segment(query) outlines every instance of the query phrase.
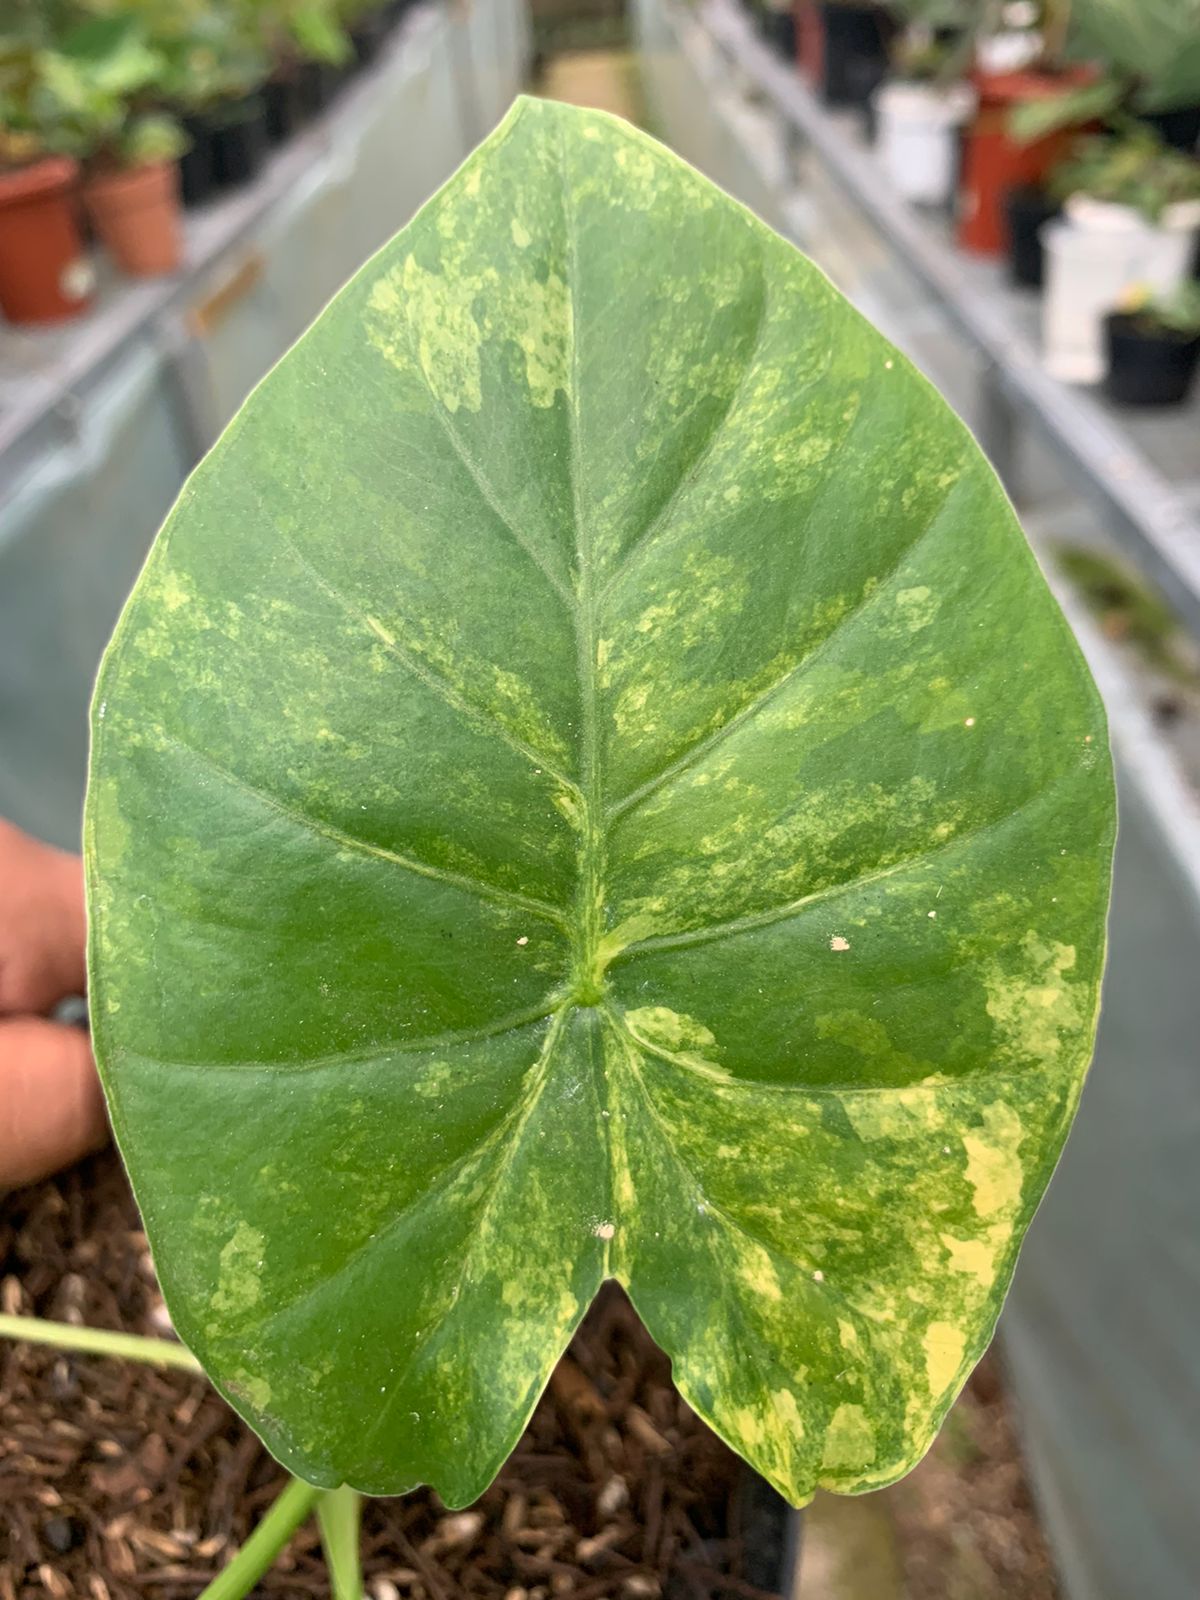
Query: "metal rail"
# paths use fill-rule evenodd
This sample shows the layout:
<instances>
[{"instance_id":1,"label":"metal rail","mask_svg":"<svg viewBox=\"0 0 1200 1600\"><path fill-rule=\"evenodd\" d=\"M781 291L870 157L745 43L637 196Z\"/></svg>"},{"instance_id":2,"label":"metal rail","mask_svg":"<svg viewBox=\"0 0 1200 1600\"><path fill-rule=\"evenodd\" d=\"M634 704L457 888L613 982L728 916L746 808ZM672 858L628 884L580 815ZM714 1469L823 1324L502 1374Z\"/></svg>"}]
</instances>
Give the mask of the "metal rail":
<instances>
[{"instance_id":1,"label":"metal rail","mask_svg":"<svg viewBox=\"0 0 1200 1600\"><path fill-rule=\"evenodd\" d=\"M992 410L1007 406L1030 422L1055 449L1082 490L1099 506L1113 532L1193 635L1200 638L1200 524L1180 493L1090 396L1067 387L1043 372L1036 351L996 297L970 279L958 257L933 228L894 193L872 153L833 121L795 71L757 38L747 16L730 0L707 0L699 13L700 22L722 55L745 76L791 131L807 143L847 196L933 296L948 319L985 358Z\"/></svg>"}]
</instances>

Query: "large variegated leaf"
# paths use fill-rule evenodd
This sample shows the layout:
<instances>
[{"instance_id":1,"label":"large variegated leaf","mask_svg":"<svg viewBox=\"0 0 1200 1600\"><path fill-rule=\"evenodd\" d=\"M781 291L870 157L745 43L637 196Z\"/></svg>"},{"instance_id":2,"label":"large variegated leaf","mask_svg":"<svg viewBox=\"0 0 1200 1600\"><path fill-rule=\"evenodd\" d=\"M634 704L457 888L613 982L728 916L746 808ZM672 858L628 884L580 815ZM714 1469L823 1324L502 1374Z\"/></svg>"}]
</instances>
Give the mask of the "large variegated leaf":
<instances>
[{"instance_id":1,"label":"large variegated leaf","mask_svg":"<svg viewBox=\"0 0 1200 1600\"><path fill-rule=\"evenodd\" d=\"M1023 1233L1052 1170L1079 1093L1096 1011L1114 811L1102 713L1079 655L979 449L934 392L801 256L660 147L609 118L525 101L416 220L361 272L257 391L182 494L140 581L100 674L88 819L94 1028L109 1099L178 1330L281 1460L312 1481L388 1493L428 1480L454 1505L478 1495L512 1448L557 1356L605 1276L624 1282L692 1405L791 1499L885 1483L917 1460L990 1334Z\"/></svg>"}]
</instances>

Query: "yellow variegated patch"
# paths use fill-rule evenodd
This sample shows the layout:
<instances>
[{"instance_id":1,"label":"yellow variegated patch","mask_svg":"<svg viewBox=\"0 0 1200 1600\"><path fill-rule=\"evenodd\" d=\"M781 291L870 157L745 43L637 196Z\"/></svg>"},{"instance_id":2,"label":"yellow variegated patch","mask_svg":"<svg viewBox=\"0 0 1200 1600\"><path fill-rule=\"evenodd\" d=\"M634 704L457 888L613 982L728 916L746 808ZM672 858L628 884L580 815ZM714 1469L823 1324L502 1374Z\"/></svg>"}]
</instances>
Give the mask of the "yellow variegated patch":
<instances>
[{"instance_id":1,"label":"yellow variegated patch","mask_svg":"<svg viewBox=\"0 0 1200 1600\"><path fill-rule=\"evenodd\" d=\"M181 495L126 611L99 678L87 823L93 1021L103 1077L176 1326L238 1409L303 1478L390 1494L428 1480L453 1505L476 1497L513 1447L555 1360L606 1275L625 1283L693 1407L791 1499L887 1483L918 1459L991 1332L1027 1224L1052 1171L1079 1093L1094 1029L1113 829L1112 787L1097 696L992 473L941 399L804 258L656 144L605 116L524 101L451 182L347 287L256 392Z\"/></svg>"}]
</instances>

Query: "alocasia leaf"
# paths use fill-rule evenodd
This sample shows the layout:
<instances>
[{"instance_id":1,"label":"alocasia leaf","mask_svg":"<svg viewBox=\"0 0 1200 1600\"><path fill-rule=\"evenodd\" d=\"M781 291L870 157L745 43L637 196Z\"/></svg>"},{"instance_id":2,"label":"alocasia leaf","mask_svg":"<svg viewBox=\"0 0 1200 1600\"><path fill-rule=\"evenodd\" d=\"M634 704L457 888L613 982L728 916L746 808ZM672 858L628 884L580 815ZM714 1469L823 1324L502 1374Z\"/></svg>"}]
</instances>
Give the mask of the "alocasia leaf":
<instances>
[{"instance_id":1,"label":"alocasia leaf","mask_svg":"<svg viewBox=\"0 0 1200 1600\"><path fill-rule=\"evenodd\" d=\"M427 1480L454 1506L479 1494L511 1450L559 1353L605 1276L624 1282L692 1406L790 1498L886 1483L918 1459L991 1332L1021 1239L1060 1150L1082 1083L1097 1007L1114 813L1102 707L1001 490L970 436L926 382L789 246L653 141L606 117L525 100L420 215L352 281L252 397L182 493L140 580L100 673L88 818L94 1035L112 1111L178 1330L278 1457L308 1480L390 1494Z\"/></svg>"}]
</instances>

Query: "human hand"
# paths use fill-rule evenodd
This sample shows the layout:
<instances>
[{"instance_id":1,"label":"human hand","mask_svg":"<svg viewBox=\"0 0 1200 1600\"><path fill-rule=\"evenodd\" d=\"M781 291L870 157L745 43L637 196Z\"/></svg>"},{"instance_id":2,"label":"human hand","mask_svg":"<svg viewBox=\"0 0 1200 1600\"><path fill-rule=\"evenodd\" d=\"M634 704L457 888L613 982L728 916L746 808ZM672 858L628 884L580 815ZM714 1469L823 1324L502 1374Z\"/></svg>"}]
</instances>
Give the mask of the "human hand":
<instances>
[{"instance_id":1,"label":"human hand","mask_svg":"<svg viewBox=\"0 0 1200 1600\"><path fill-rule=\"evenodd\" d=\"M108 1137L102 1099L87 1033L82 1028L49 1020L48 1014L62 999L85 993L86 927L81 859L41 843L0 818L0 1191L32 1182L100 1147Z\"/></svg>"}]
</instances>

